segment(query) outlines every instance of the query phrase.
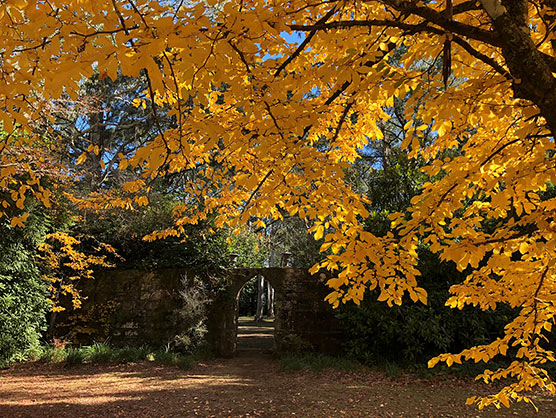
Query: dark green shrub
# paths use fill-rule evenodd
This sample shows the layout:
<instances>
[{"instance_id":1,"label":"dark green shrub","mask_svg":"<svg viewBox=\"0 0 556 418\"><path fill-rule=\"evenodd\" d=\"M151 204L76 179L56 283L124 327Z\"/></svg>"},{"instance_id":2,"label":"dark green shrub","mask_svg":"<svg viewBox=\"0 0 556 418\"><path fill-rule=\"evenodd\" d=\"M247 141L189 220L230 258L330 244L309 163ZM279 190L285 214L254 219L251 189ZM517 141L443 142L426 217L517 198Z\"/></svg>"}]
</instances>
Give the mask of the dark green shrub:
<instances>
[{"instance_id":1,"label":"dark green shrub","mask_svg":"<svg viewBox=\"0 0 556 418\"><path fill-rule=\"evenodd\" d=\"M46 326L46 313L48 309L47 289L33 258L37 242L44 234L47 222L46 218L32 213L27 220L25 228L12 227L9 220L5 218L0 219L0 366L4 366L13 360L25 358L25 352L37 348L39 344L39 339Z\"/></svg>"},{"instance_id":2,"label":"dark green shrub","mask_svg":"<svg viewBox=\"0 0 556 418\"><path fill-rule=\"evenodd\" d=\"M143 361L152 361L171 366L175 366L184 369L190 369L200 359L208 359L204 352L195 352L194 355L186 355L165 349L154 350L148 346L115 348L106 343L95 343L89 346L74 347L55 340L55 344L46 346L39 347L40 356L36 359L48 363L61 363L68 366L79 365L84 363L91 364L99 364L114 363L118 364L129 363L133 363Z\"/></svg>"},{"instance_id":3,"label":"dark green shrub","mask_svg":"<svg viewBox=\"0 0 556 418\"><path fill-rule=\"evenodd\" d=\"M85 357L83 352L80 349L76 348L70 347L65 349L66 353L65 360L68 365L76 365L81 364L85 361Z\"/></svg>"},{"instance_id":4,"label":"dark green shrub","mask_svg":"<svg viewBox=\"0 0 556 418\"><path fill-rule=\"evenodd\" d=\"M183 369L188 369L192 368L195 362L192 357L182 355L178 353L169 351L157 351L154 355L154 361L163 364L170 366L176 366Z\"/></svg>"},{"instance_id":5,"label":"dark green shrub","mask_svg":"<svg viewBox=\"0 0 556 418\"><path fill-rule=\"evenodd\" d=\"M367 364L378 364L386 362L392 362L408 364L423 363L435 355L446 352L457 352L468 347L489 342L501 335L505 324L511 320L514 312L506 306L501 306L495 311L483 311L469 306L462 310L452 309L444 305L449 293L450 285L463 281L464 274L458 271L452 263L441 262L438 257L425 249L420 249L420 268L422 274L420 285L428 291L428 304L414 303L408 299L400 306L388 307L384 302L378 302L376 291L368 292L360 306L348 305L339 308L338 316L344 326L346 334L345 350L347 354Z\"/></svg>"},{"instance_id":6,"label":"dark green shrub","mask_svg":"<svg viewBox=\"0 0 556 418\"><path fill-rule=\"evenodd\" d=\"M49 363L58 363L66 361L68 354L68 348L64 346L47 346L43 348L40 358L41 361Z\"/></svg>"},{"instance_id":7,"label":"dark green shrub","mask_svg":"<svg viewBox=\"0 0 556 418\"><path fill-rule=\"evenodd\" d=\"M94 236L97 240L111 245L122 258L116 265L121 268L157 269L178 267L219 269L229 267L231 253L239 253L238 266L258 267L262 265L265 258L264 252L259 250L257 234L245 229L238 235L233 234L231 230L225 228L218 230L214 227L211 217L195 225L184 225L184 236L144 240L144 237L158 230L165 230L174 226L173 211L179 201L170 195L162 193L149 196L150 204L132 211L114 210L109 213L87 213L84 222L76 226L77 231L86 235Z\"/></svg>"}]
</instances>

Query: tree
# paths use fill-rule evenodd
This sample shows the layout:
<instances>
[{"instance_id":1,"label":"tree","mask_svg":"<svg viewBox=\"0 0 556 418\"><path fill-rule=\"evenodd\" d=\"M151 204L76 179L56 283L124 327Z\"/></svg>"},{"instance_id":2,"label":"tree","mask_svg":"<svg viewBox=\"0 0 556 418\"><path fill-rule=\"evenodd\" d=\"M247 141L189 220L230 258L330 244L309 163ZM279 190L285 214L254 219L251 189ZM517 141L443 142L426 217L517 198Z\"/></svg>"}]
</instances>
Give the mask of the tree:
<instances>
[{"instance_id":1,"label":"tree","mask_svg":"<svg viewBox=\"0 0 556 418\"><path fill-rule=\"evenodd\" d=\"M49 307L46 282L41 278L39 269L33 263L36 246L49 226L49 220L47 216L35 207L30 210L30 215L25 229L11 226L7 219L0 219L0 245L2 249L0 253L0 367L4 367L12 360L25 357L25 352L39 346L41 334L46 328L46 313Z\"/></svg>"},{"instance_id":2,"label":"tree","mask_svg":"<svg viewBox=\"0 0 556 418\"><path fill-rule=\"evenodd\" d=\"M100 242L89 236L73 236L65 231L43 235L44 241L37 244L39 252L38 256L43 272L42 278L48 285L50 296L51 310L48 333L54 336L57 313L66 310L65 305L71 305L74 310L80 308L84 299L78 287L80 281L94 278L93 269L114 267L109 258L119 257L110 245ZM65 296L70 301L63 301Z\"/></svg>"},{"instance_id":3,"label":"tree","mask_svg":"<svg viewBox=\"0 0 556 418\"><path fill-rule=\"evenodd\" d=\"M274 312L275 296L275 292L269 281L266 281L266 287L267 293L266 291L267 312L267 316L273 318L275 314Z\"/></svg>"},{"instance_id":4,"label":"tree","mask_svg":"<svg viewBox=\"0 0 556 418\"><path fill-rule=\"evenodd\" d=\"M256 312L254 318L255 321L261 321L263 317L264 304L263 301L264 289L265 281L263 276L262 275L258 275L256 276L257 288L257 301Z\"/></svg>"},{"instance_id":5,"label":"tree","mask_svg":"<svg viewBox=\"0 0 556 418\"><path fill-rule=\"evenodd\" d=\"M134 105L133 101L141 97L146 87L144 75L136 78L120 77L113 81L108 77L101 78L97 72L92 77L81 82L77 98L73 99L66 94L59 100L53 100L48 109L48 115L55 117L53 122L46 117L34 127L46 136L55 135L59 137L58 146L58 158L77 174L79 181L76 185L84 193L120 186L127 181L135 178L134 173L118 169L122 158L132 155L140 145L146 143L156 135L152 110ZM167 125L170 121L161 118L160 124Z\"/></svg>"},{"instance_id":6,"label":"tree","mask_svg":"<svg viewBox=\"0 0 556 418\"><path fill-rule=\"evenodd\" d=\"M263 238L265 245L268 249L268 267L298 267L303 268L312 266L323 257L319 250L322 243L321 241L315 241L307 231L314 226L313 222L303 220L296 216L286 216L282 219L269 221L266 226ZM285 253L290 254L287 260L283 257Z\"/></svg>"},{"instance_id":7,"label":"tree","mask_svg":"<svg viewBox=\"0 0 556 418\"><path fill-rule=\"evenodd\" d=\"M4 0L0 15L1 51L0 118L9 134L15 129L28 132L27 144L36 145L42 137L31 136L31 121L42 114L52 99L77 96L82 78L97 72L103 77L146 75L147 87L136 103L152 109L157 135L126 162L142 172L142 178L123 186L129 196L94 200L95 205L129 205L144 201L132 195L149 188L153 178L175 172L184 175L182 204L175 210L176 226L160 235L183 233L185 223L196 223L216 213L215 226L242 224L254 219L261 228L267 220L292 215L314 222L311 231L329 254L315 268L333 269L337 276L329 281L331 303L360 302L366 288L379 289L379 299L397 305L406 293L415 301L426 302L426 292L418 286L417 247L419 241L469 275L453 289L448 305L458 308L471 304L489 310L502 303L521 309L517 317L506 326L504 338L453 355L445 354L432 362L486 361L499 354L515 353L516 360L507 368L482 374L485 382L508 377L517 379L492 397L474 398L480 407L529 399L522 394L535 386L556 390L541 365L555 358L542 342L556 316L554 212L556 200L543 192L555 177L554 140L556 129L556 67L555 43L556 5L553 0L340 1L314 2L218 1L166 3L145 0L61 1ZM358 150L371 140L383 140L382 123L392 118L386 110L397 97L424 90L423 101L410 96L405 112L416 112L421 125L406 123L403 146L426 161L425 172L430 178L406 212L390 216L395 231L379 237L365 230L360 221L368 216L365 198L348 186L344 172L359 156ZM163 129L156 105L168 106L167 116L175 119L176 125ZM431 144L422 142L423 132L429 130L435 136ZM442 72L422 70L427 61ZM1 172L0 182L11 179L11 171ZM447 158L445 151L457 147L459 154ZM8 144L0 149L4 158Z\"/></svg>"}]
</instances>

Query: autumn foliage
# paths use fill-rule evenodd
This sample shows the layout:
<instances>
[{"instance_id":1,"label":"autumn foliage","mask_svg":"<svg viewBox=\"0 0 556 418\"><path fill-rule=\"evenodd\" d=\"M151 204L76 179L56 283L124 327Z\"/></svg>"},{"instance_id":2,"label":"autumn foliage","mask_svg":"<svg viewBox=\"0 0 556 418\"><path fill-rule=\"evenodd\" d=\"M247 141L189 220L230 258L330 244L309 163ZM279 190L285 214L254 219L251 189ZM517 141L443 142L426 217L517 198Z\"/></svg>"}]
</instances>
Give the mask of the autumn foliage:
<instances>
[{"instance_id":1,"label":"autumn foliage","mask_svg":"<svg viewBox=\"0 0 556 418\"><path fill-rule=\"evenodd\" d=\"M43 279L47 281L49 288L51 308L52 313L66 310L61 299L66 297L71 301L70 306L74 309L81 308L84 298L79 289L78 285L81 280L93 279L94 269L115 267L111 259L118 257L115 251L109 244L97 242L87 251L80 247L85 240L91 240L91 237L77 237L61 232L46 234L44 242L38 244L40 262L44 270Z\"/></svg>"},{"instance_id":2,"label":"autumn foliage","mask_svg":"<svg viewBox=\"0 0 556 418\"><path fill-rule=\"evenodd\" d=\"M182 204L175 209L176 226L152 237L182 234L186 223L196 223L215 213L217 226L242 224L255 219L259 227L288 214L312 220L315 239L323 238L324 260L314 268L336 271L328 298L332 304L360 301L366 288L380 289L379 300L399 305L404 295L426 304L426 291L418 286L417 245L422 243L469 274L463 283L454 286L448 304L456 309L471 304L489 310L503 303L519 309L519 315L505 327L505 336L489 344L432 359L430 365L443 361L450 365L464 360L485 361L512 352L516 360L507 368L483 373L486 382L509 377L509 385L492 397L471 399L481 406L527 400L526 393L535 386L555 392L555 387L542 367L555 356L543 343L556 315L556 253L555 222L556 198L545 190L555 181L556 83L556 4L554 0L338 1L249 1L163 2L139 0L53 0L49 1L3 0L0 4L0 78L0 118L8 135L0 143L0 189L5 196L0 208L18 207L22 212L12 221L17 227L25 221L25 197L29 192L48 205L48 195L32 171L38 167L19 158L22 148L60 141L56 135L34 135L36 122L52 119L48 103L61 97L76 99L82 79L98 73L99 77L146 76L146 87L135 99L135 105L149 110L158 135L128 157L122 155L117 164L139 171L140 178L124 185L124 194L106 200L101 193L81 202L84 206L143 205L154 178L180 173ZM394 231L380 238L364 230L360 221L368 216L368 200L351 189L343 175L369 141L382 141L381 122L390 119L395 98L405 100L405 123L397 128L410 155L428 162L424 170L430 179L405 213L390 215ZM93 146L77 160L82 163L100 151ZM162 113L174 122L169 127L161 123ZM17 169L30 173L22 184ZM432 133L433 141L424 141L424 132ZM9 137L24 132L14 144Z\"/></svg>"}]
</instances>

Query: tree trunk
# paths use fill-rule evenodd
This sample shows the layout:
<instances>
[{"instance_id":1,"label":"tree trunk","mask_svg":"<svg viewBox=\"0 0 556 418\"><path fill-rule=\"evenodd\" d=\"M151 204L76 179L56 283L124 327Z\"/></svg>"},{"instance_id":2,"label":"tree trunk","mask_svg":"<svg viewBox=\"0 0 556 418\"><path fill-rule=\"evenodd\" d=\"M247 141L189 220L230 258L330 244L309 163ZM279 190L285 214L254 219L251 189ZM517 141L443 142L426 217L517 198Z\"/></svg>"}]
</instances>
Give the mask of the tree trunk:
<instances>
[{"instance_id":1,"label":"tree trunk","mask_svg":"<svg viewBox=\"0 0 556 418\"><path fill-rule=\"evenodd\" d=\"M261 321L263 316L263 312L264 306L263 302L264 286L264 279L262 275L258 275L257 278L257 286L258 290L257 297L257 308L254 320L257 321Z\"/></svg>"},{"instance_id":2,"label":"tree trunk","mask_svg":"<svg viewBox=\"0 0 556 418\"><path fill-rule=\"evenodd\" d=\"M267 316L272 317L274 317L274 290L270 283L270 282L267 281Z\"/></svg>"},{"instance_id":3,"label":"tree trunk","mask_svg":"<svg viewBox=\"0 0 556 418\"><path fill-rule=\"evenodd\" d=\"M49 337L54 337L55 335L55 329L57 312L50 312L49 325L47 331L47 335L48 333Z\"/></svg>"}]
</instances>

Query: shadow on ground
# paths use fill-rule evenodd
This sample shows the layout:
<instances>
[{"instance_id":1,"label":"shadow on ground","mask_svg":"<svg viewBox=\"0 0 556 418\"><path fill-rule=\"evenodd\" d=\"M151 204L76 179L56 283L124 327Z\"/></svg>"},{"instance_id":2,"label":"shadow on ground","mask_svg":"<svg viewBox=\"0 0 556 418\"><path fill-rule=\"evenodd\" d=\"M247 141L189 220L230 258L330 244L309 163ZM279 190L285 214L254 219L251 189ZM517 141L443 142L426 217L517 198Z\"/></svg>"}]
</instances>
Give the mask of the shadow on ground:
<instances>
[{"instance_id":1,"label":"shadow on ground","mask_svg":"<svg viewBox=\"0 0 556 418\"><path fill-rule=\"evenodd\" d=\"M378 372L366 370L353 372L328 371L316 373L306 371L286 372L280 370L278 361L258 351L246 351L242 355L228 360L218 359L202 363L188 371L149 362L123 365L81 365L72 367L44 364L24 364L0 372L0 417L101 417L105 418L116 417L284 417L288 416L319 417L556 417L556 406L551 397L537 397L537 403L542 412L537 415L529 405L519 405L517 409L480 412L464 404L467 396L485 392L484 387L476 383L453 378L419 379L409 376L393 379Z\"/></svg>"}]
</instances>

